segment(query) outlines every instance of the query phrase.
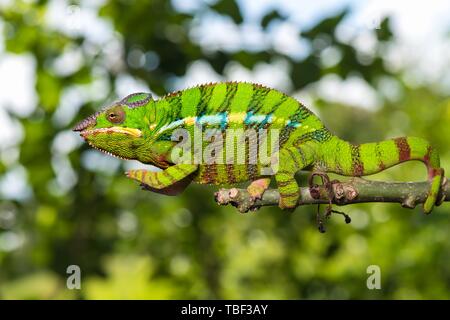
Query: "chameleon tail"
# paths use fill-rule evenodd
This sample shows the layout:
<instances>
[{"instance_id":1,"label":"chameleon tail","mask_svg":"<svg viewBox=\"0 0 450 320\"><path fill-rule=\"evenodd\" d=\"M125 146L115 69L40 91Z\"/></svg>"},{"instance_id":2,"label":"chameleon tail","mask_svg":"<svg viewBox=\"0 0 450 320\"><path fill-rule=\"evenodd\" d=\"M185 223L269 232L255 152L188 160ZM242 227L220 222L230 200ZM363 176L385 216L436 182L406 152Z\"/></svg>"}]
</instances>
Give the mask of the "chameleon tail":
<instances>
[{"instance_id":1,"label":"chameleon tail","mask_svg":"<svg viewBox=\"0 0 450 320\"><path fill-rule=\"evenodd\" d=\"M331 164L328 170L341 174L351 176L361 176L373 174L403 162L413 160L421 161L426 165L428 173L428 179L430 183L430 189L426 200L422 208L426 214L430 213L436 202L444 174L444 170L440 166L440 160L437 151L425 140L421 138L411 137L401 137L393 139L374 143L367 143L359 145L354 145L339 139L334 143L337 147L333 148L335 153L343 155L338 159L335 157L328 157L327 164Z\"/></svg>"},{"instance_id":2,"label":"chameleon tail","mask_svg":"<svg viewBox=\"0 0 450 320\"><path fill-rule=\"evenodd\" d=\"M430 189L426 200L423 206L423 210L427 215L431 212L437 200L438 195L444 175L444 169L440 167L440 159L436 149L431 146L428 141L421 138L411 137L394 138L393 140L398 150L398 163L410 160L417 160L421 161L426 165L428 173L428 179L430 183Z\"/></svg>"}]
</instances>

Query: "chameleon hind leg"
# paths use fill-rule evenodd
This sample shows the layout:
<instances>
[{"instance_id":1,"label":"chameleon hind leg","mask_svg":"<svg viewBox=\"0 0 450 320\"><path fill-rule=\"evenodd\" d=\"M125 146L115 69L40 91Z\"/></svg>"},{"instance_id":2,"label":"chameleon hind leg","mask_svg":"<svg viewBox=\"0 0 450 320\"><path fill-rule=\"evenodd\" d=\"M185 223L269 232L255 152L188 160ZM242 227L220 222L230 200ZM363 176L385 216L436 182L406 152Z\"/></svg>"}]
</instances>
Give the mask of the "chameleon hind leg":
<instances>
[{"instance_id":1,"label":"chameleon hind leg","mask_svg":"<svg viewBox=\"0 0 450 320\"><path fill-rule=\"evenodd\" d=\"M313 155L310 149L306 148L304 147L296 147L282 148L279 153L279 170L276 172L275 177L280 195L279 207L283 209L290 209L295 208L298 202L300 195L299 191L300 191L299 187L295 178L295 174L299 171L312 164L313 160Z\"/></svg>"},{"instance_id":2,"label":"chameleon hind leg","mask_svg":"<svg viewBox=\"0 0 450 320\"><path fill-rule=\"evenodd\" d=\"M193 164L178 164L169 167L165 170L156 172L143 169L133 170L126 172L126 175L130 178L139 181L143 187L143 189L167 195L175 195L183 191L191 181L190 175L198 169L198 166Z\"/></svg>"}]
</instances>

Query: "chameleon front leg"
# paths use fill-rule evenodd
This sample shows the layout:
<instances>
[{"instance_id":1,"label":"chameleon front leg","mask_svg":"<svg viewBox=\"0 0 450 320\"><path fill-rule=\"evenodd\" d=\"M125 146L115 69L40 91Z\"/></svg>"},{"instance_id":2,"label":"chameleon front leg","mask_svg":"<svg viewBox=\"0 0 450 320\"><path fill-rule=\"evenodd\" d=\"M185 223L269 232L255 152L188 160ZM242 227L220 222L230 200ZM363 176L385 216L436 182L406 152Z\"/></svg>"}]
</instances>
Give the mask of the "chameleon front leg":
<instances>
[{"instance_id":1,"label":"chameleon front leg","mask_svg":"<svg viewBox=\"0 0 450 320\"><path fill-rule=\"evenodd\" d=\"M192 164L179 164L168 167L166 170L156 172L143 169L131 170L125 173L130 178L139 181L143 185L144 189L167 195L175 195L184 190L191 180L189 176L197 170L199 166Z\"/></svg>"},{"instance_id":2,"label":"chameleon front leg","mask_svg":"<svg viewBox=\"0 0 450 320\"><path fill-rule=\"evenodd\" d=\"M142 190L149 191L160 194L170 196L175 196L183 192L192 181L192 177L189 176L175 183L174 184L162 189L159 189L153 188L148 185L144 183L140 183Z\"/></svg>"},{"instance_id":3,"label":"chameleon front leg","mask_svg":"<svg viewBox=\"0 0 450 320\"><path fill-rule=\"evenodd\" d=\"M283 209L291 209L296 207L300 195L299 191L299 187L295 178L295 173L312 164L313 160L313 153L309 148L303 147L290 147L285 149L281 149L279 153L279 170L276 172L275 177L280 195L279 207Z\"/></svg>"}]
</instances>

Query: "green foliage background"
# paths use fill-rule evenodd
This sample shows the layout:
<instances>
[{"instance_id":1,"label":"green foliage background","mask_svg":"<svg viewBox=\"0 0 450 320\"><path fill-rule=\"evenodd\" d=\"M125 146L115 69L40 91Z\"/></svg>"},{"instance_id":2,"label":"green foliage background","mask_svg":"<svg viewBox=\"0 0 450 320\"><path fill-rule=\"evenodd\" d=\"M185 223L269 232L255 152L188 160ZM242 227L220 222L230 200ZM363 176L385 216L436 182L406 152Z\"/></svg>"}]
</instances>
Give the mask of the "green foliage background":
<instances>
[{"instance_id":1,"label":"green foliage background","mask_svg":"<svg viewBox=\"0 0 450 320\"><path fill-rule=\"evenodd\" d=\"M179 197L167 197L142 191L122 175L124 162L114 160L114 170L103 170L106 156L92 157L93 151L83 144L71 151L54 145L63 144L73 124L116 97L114 92L119 74L128 74L143 81L158 95L173 90L175 77L183 76L192 62L199 60L207 61L219 75L233 62L252 70L263 62L283 61L288 64L293 89L301 89L331 73L340 77L359 76L378 89L382 78L395 80L401 93L398 99L383 98L379 109L372 111L332 103L313 97L319 113L330 129L342 137L355 142L373 141L401 135L412 135L427 138L440 150L443 167L450 171L449 129L450 115L450 97L428 85L409 86L403 79L401 70L395 72L388 68L383 58L383 49L395 40L386 18L374 32L377 40L375 56L362 60L354 47L337 39L334 31L350 12L346 11L324 19L298 35L309 44L326 43L321 46L313 45L308 57L296 59L279 52L271 44L265 49L240 48L233 51L207 48L192 40L190 33L204 12L215 12L239 25L244 21L238 6L234 1L219 1L188 12L177 12L169 1L156 0L134 1L108 1L101 5L100 16L114 27L119 45L114 51L98 46L83 35L56 30L44 23L48 2L13 1L15 5L0 7L0 19L4 25L5 50L10 53L31 55L35 62L36 72L37 108L28 118L10 113L24 128L24 136L17 148L19 155L14 161L0 161L0 176L4 177L19 166L25 170L32 195L18 199L0 199L0 242L6 243L13 237L19 237L24 241L16 248L1 247L0 252L0 299L95 299L112 298L163 299L171 298L202 299L296 299L349 298L450 299L450 205L444 204L426 217L417 209L411 211L392 204L352 205L344 209L354 221L346 226L340 216L330 219L327 234L320 234L315 227L315 207L303 207L290 214L271 207L242 216L232 208L216 206L212 194L216 188L194 185ZM67 123L55 121L64 91L74 87L88 88L101 76L108 81L97 98L89 98ZM372 178L386 180L423 180L426 175L422 164L412 163L393 168ZM80 50L83 63L70 74L58 74L50 67L66 49ZM76 173L77 183L66 190L59 185L57 161L67 161ZM66 285L66 267L73 264L79 265L82 271L82 290L67 290ZM368 290L366 267L380 265L382 277L382 290ZM137 48L159 58L156 66L134 66L131 54ZM321 64L321 52L331 46L340 52L341 61L331 67ZM286 17L276 11L268 13L260 22L264 30ZM13 149L0 148L4 160ZM97 159L99 163L90 164L85 159Z\"/></svg>"}]
</instances>

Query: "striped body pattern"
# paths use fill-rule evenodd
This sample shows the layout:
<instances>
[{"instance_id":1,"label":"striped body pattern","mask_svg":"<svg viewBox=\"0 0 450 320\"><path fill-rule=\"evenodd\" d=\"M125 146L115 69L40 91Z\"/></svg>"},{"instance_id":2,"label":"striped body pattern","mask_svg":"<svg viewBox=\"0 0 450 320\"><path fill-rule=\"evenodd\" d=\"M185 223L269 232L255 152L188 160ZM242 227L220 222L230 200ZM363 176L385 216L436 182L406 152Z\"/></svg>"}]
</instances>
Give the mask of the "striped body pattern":
<instances>
[{"instance_id":1,"label":"striped body pattern","mask_svg":"<svg viewBox=\"0 0 450 320\"><path fill-rule=\"evenodd\" d=\"M318 118L296 100L278 91L262 86L249 83L219 83L221 84L199 86L171 94L157 101L156 110L164 110L161 121L153 128L156 139L170 140L175 130L180 129L187 130L193 137L195 128L201 127L203 133L207 130L215 131L222 136L223 150L227 148L226 135L232 132L245 132L251 130L257 134L261 130L278 130L280 137L280 147L287 144L294 145L296 138L305 139L307 135L320 129L326 130ZM259 178L260 162L258 161L253 165L246 161L239 163L226 163L225 155L223 155L222 164L218 163L210 164L200 163L198 172L194 177L194 181L206 184L217 184L224 185L253 180ZM244 153L248 159L248 142L246 148L234 148L234 157L239 158L238 153ZM205 141L202 146L203 151L210 142Z\"/></svg>"},{"instance_id":2,"label":"striped body pattern","mask_svg":"<svg viewBox=\"0 0 450 320\"><path fill-rule=\"evenodd\" d=\"M347 176L363 176L378 172L404 161L419 160L426 165L431 186L429 196L424 205L424 212L430 212L435 204L443 175L437 152L424 139L411 137L398 138L380 142L356 145L343 140L332 134L314 114L295 99L277 90L253 83L237 82L225 82L197 86L169 94L154 101L150 94L141 93L133 94L88 118L75 127L92 147L125 159L134 159L157 166L164 170L157 172L142 170L132 170L127 173L130 178L140 181L145 189L165 194L178 194L192 181L205 184L230 185L247 181L251 182L248 189L253 198L260 198L274 176L280 193L280 208L294 208L299 200L299 187L294 177L299 170L307 169L338 173Z\"/></svg>"}]
</instances>

